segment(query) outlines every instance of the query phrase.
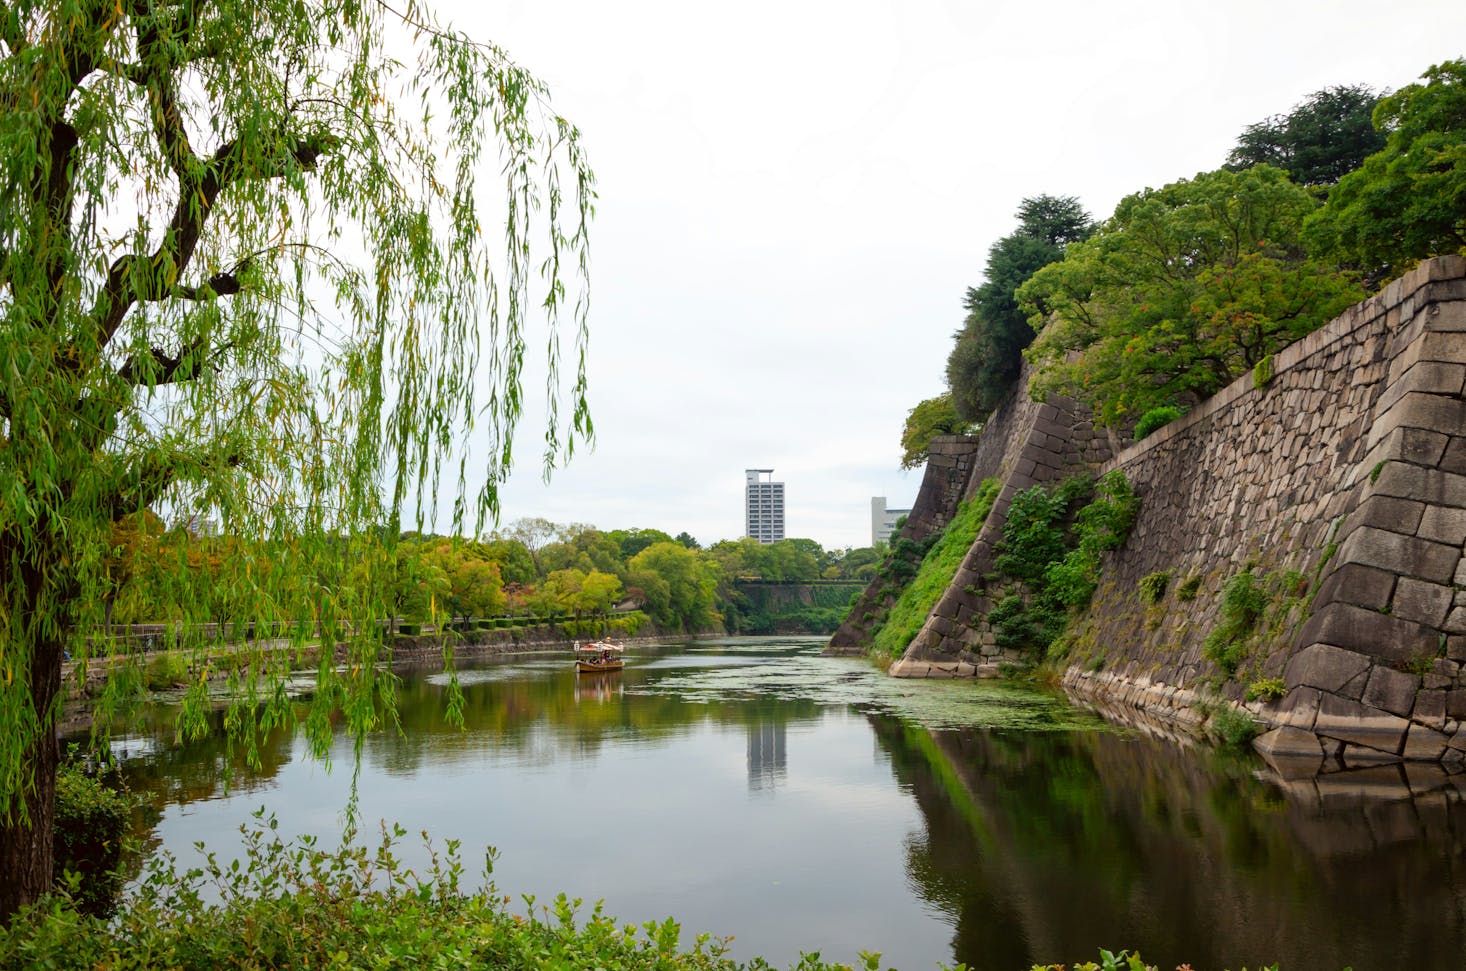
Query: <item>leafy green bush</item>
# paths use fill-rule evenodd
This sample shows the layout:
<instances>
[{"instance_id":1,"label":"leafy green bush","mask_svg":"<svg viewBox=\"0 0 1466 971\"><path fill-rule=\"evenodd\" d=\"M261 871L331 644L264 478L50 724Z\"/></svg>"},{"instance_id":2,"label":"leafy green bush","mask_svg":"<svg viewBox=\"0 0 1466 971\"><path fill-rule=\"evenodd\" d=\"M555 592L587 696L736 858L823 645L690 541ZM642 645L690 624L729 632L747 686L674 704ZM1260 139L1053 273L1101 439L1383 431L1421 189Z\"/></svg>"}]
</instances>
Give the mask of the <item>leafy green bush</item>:
<instances>
[{"instance_id":1,"label":"leafy green bush","mask_svg":"<svg viewBox=\"0 0 1466 971\"><path fill-rule=\"evenodd\" d=\"M1151 573L1145 576L1139 581L1138 588L1140 599L1144 604L1153 605L1159 603L1164 596L1173 572L1165 570Z\"/></svg>"},{"instance_id":2,"label":"leafy green bush","mask_svg":"<svg viewBox=\"0 0 1466 971\"><path fill-rule=\"evenodd\" d=\"M1202 582L1201 574L1191 573L1179 585L1176 593L1177 599L1183 602L1189 602L1194 601L1200 590Z\"/></svg>"},{"instance_id":3,"label":"leafy green bush","mask_svg":"<svg viewBox=\"0 0 1466 971\"><path fill-rule=\"evenodd\" d=\"M222 864L211 854L202 869L179 874L165 854L154 863L132 899L112 921L88 916L63 899L45 900L0 929L0 967L130 971L162 967L206 971L222 968L488 968L509 970L602 968L629 971L765 971L770 967L758 958L743 966L726 957L727 941L700 934L686 951L674 920L622 927L597 905L581 916L579 901L560 896L546 906L524 897L525 914L514 916L493 884L471 894L460 889L464 869L454 840L442 852L428 844L430 863L419 872L405 868L393 854L403 829L384 832L376 849L350 844L327 852L308 837L288 844L278 839L274 818L244 829L246 858L240 865ZM839 971L811 954L799 966L802 971ZM876 967L876 955L862 955L866 968Z\"/></svg>"},{"instance_id":4,"label":"leafy green bush","mask_svg":"<svg viewBox=\"0 0 1466 971\"><path fill-rule=\"evenodd\" d=\"M1271 598L1250 570L1244 570L1229 579L1223 589L1220 621L1203 641L1203 656L1217 665L1229 679L1233 676L1247 652L1248 640Z\"/></svg>"},{"instance_id":5,"label":"leafy green bush","mask_svg":"<svg viewBox=\"0 0 1466 971\"><path fill-rule=\"evenodd\" d=\"M1158 429L1183 416L1187 410L1174 405L1164 405L1149 410L1143 414L1137 423L1134 432L1134 440L1138 442L1144 439Z\"/></svg>"},{"instance_id":6,"label":"leafy green bush","mask_svg":"<svg viewBox=\"0 0 1466 971\"><path fill-rule=\"evenodd\" d=\"M1259 728L1255 720L1246 713L1230 706L1221 706L1213 713L1208 725L1210 733L1225 745L1238 748L1246 746L1258 734Z\"/></svg>"},{"instance_id":7,"label":"leafy green bush","mask_svg":"<svg viewBox=\"0 0 1466 971\"><path fill-rule=\"evenodd\" d=\"M962 504L941 535L930 543L918 569L913 568L913 580L902 592L872 639L877 653L899 658L919 632L927 616L948 587L991 510L1000 490L1000 483L995 479L988 479L981 484L973 497ZM901 540L897 545L898 549L910 540Z\"/></svg>"},{"instance_id":8,"label":"leafy green bush","mask_svg":"<svg viewBox=\"0 0 1466 971\"><path fill-rule=\"evenodd\" d=\"M187 680L187 666L183 657L171 651L166 650L150 656L146 665L144 677L147 688L153 691L167 690L185 684Z\"/></svg>"},{"instance_id":9,"label":"leafy green bush","mask_svg":"<svg viewBox=\"0 0 1466 971\"><path fill-rule=\"evenodd\" d=\"M73 764L62 764L57 772L54 837L55 869L58 884L69 887L70 896L80 911L106 918L115 909L125 878L123 861L128 851L128 833L134 801L128 794L109 788Z\"/></svg>"},{"instance_id":10,"label":"leafy green bush","mask_svg":"<svg viewBox=\"0 0 1466 971\"><path fill-rule=\"evenodd\" d=\"M1286 683L1280 678L1272 677L1256 679L1249 684L1246 691L1246 697L1248 701L1263 700L1272 700L1284 697L1287 693Z\"/></svg>"}]
</instances>

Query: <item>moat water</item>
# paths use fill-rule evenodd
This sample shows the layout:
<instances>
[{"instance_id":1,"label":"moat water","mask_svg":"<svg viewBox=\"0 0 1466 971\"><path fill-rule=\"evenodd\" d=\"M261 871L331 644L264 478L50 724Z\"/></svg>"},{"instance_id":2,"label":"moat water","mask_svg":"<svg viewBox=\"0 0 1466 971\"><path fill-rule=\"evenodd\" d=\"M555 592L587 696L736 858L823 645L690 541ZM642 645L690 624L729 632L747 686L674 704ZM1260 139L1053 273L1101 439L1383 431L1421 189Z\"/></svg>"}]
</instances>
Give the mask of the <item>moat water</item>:
<instances>
[{"instance_id":1,"label":"moat water","mask_svg":"<svg viewBox=\"0 0 1466 971\"><path fill-rule=\"evenodd\" d=\"M576 676L566 657L539 655L462 667L466 726L451 728L443 717L445 677L432 671L406 672L399 702L403 732L368 737L355 776L364 830L383 820L458 841L470 870L495 846L494 883L523 911L522 895L579 897L628 922L677 918L688 943L697 932L732 937L732 956L789 966L805 951L851 963L860 949L882 952L882 964L910 971L964 962L981 971L1025 971L1032 963L1095 960L1099 949L1134 948L1165 970L1187 961L1198 970L1279 964L1286 971L1466 969L1466 779L1394 766L1288 782L1256 759L1121 731L1054 694L987 683L896 681L858 660L819 658L820 641L752 638L633 650L619 675ZM176 746L166 710L146 728L115 740L129 783L151 803L147 843L195 866L197 840L224 858L240 851L240 828L260 808L278 818L281 832L338 839L356 765L350 738L338 738L331 770L306 758L303 741L281 731L270 737L257 772L237 765L226 788L227 755L219 738ZM421 863L425 851L410 839L401 846L410 863Z\"/></svg>"}]
</instances>

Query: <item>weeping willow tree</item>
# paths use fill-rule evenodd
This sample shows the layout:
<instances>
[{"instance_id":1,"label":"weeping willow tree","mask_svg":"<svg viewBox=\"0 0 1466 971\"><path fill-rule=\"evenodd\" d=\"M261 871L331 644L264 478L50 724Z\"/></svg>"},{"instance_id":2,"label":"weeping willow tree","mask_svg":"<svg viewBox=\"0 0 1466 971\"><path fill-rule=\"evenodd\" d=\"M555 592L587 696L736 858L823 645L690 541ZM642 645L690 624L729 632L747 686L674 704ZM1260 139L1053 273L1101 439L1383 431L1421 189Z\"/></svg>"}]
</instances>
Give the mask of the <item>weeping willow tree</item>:
<instances>
[{"instance_id":1,"label":"weeping willow tree","mask_svg":"<svg viewBox=\"0 0 1466 971\"><path fill-rule=\"evenodd\" d=\"M0 13L0 653L0 918L50 888L56 747L54 729L67 653L78 670L108 670L96 717L103 727L137 691L138 658L96 635L113 589L113 524L154 510L170 520L212 521L234 545L214 570L181 561L171 575L169 630L191 667L181 732L203 731L210 666L236 672L227 724L246 745L265 726L296 717L281 684L309 642L345 646L343 666L322 650L318 688L303 722L318 754L326 752L334 718L361 734L392 718L390 676L378 672L382 604L399 523L444 500L455 527L477 529L497 514L496 488L509 468L526 364L546 369L545 473L590 436L584 374L587 225L595 189L575 128L552 112L544 86L500 51L441 26L414 0L396 8L374 0L11 0ZM228 620L222 645L197 633L204 621ZM225 592L229 618L207 614Z\"/></svg>"}]
</instances>

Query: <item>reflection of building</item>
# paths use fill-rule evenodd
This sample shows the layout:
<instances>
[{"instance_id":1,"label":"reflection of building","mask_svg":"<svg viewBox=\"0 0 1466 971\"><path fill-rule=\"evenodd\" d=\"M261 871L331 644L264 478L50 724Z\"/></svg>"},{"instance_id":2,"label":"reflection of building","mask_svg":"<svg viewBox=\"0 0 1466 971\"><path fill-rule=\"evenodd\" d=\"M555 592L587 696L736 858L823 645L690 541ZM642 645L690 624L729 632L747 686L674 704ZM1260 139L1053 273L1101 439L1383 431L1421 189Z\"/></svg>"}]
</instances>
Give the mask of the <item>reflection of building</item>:
<instances>
[{"instance_id":1,"label":"reflection of building","mask_svg":"<svg viewBox=\"0 0 1466 971\"><path fill-rule=\"evenodd\" d=\"M760 721L747 726L747 760L748 786L751 791L772 790L785 780L787 770L786 747L786 727L784 722Z\"/></svg>"},{"instance_id":2,"label":"reflection of building","mask_svg":"<svg viewBox=\"0 0 1466 971\"><path fill-rule=\"evenodd\" d=\"M871 497L871 545L874 546L882 542L888 542L895 529L896 520L911 513L911 509L887 509L886 504L886 497Z\"/></svg>"},{"instance_id":3,"label":"reflection of building","mask_svg":"<svg viewBox=\"0 0 1466 971\"><path fill-rule=\"evenodd\" d=\"M784 483L771 481L772 469L746 469L745 517L746 521L746 534L762 543L771 543L784 539Z\"/></svg>"}]
</instances>

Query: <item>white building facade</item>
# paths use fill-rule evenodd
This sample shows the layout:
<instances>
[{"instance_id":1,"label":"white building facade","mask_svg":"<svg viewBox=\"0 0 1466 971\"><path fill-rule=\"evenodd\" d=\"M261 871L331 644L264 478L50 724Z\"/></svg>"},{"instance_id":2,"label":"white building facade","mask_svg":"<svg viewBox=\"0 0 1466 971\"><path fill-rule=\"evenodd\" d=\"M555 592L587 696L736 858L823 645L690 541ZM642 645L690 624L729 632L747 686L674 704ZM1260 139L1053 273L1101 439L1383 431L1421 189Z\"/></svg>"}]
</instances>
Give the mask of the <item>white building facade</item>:
<instances>
[{"instance_id":1,"label":"white building facade","mask_svg":"<svg viewBox=\"0 0 1466 971\"><path fill-rule=\"evenodd\" d=\"M912 511L908 508L900 509L891 509L886 507L886 497L871 497L871 545L875 546L882 542L889 542L890 538L894 532L896 523L901 517L906 516Z\"/></svg>"},{"instance_id":2,"label":"white building facade","mask_svg":"<svg viewBox=\"0 0 1466 971\"><path fill-rule=\"evenodd\" d=\"M773 469L746 469L745 513L746 535L755 538L761 543L771 543L785 539L785 500L784 483L771 481Z\"/></svg>"}]
</instances>

